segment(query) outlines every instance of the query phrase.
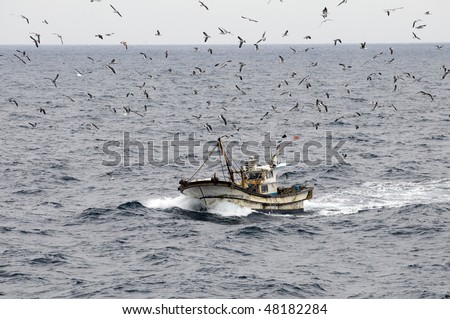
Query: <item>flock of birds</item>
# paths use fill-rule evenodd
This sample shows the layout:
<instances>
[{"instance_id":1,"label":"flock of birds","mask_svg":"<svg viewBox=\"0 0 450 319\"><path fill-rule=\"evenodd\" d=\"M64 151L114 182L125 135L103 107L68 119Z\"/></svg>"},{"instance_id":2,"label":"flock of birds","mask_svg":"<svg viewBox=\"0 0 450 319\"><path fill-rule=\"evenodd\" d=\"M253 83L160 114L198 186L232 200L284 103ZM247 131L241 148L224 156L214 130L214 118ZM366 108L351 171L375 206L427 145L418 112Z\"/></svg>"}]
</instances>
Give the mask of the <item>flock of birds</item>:
<instances>
[{"instance_id":1,"label":"flock of birds","mask_svg":"<svg viewBox=\"0 0 450 319\"><path fill-rule=\"evenodd\" d=\"M324 100L330 98L330 94L324 91L324 98L318 97L312 106L319 112L328 112L330 108ZM390 46L388 52L379 52L364 63L376 61L382 56L391 55L390 59L385 61L388 65L394 61L394 49ZM219 35L226 35L235 36L237 40L237 47L241 48L247 41L239 35L234 34L223 27L218 27ZM424 29L426 26L421 19L415 19L412 23L412 35L414 39L419 40L418 30ZM17 50L13 57L25 65L32 60L26 51ZM397 81L402 80L406 77L418 82L422 80L409 73L394 76L393 83L393 90L397 91ZM244 76L246 63L239 61L239 68L234 76L242 82ZM329 18L330 13L327 7L317 14L322 18L320 25L333 20ZM41 34L31 31L30 39L37 49L41 44ZM312 85L309 75L299 80L297 85L310 89ZM267 40L265 30L259 38L253 44L255 51L259 50L262 43ZM58 88L59 73L52 77L45 77L53 87ZM124 106L125 115L135 114L143 118L142 112L134 110L128 106ZM114 74L118 74L114 66L117 61L113 60L103 65ZM381 105L376 101L371 103L372 110L385 106L390 107L397 112L396 105ZM145 81L139 88L140 92L148 99L150 98ZM420 90L416 93L429 98L431 102L436 98L432 93ZM272 105L270 110L266 112L259 120L263 121L273 112L277 112L277 107ZM402 10L403 6L384 10L388 17L397 11ZM360 116L359 111L352 114L338 117L335 121L341 121L346 118ZM107 37L113 37L114 33L96 34L93 36L101 40ZM450 74L450 69L442 65L442 81ZM289 107L288 112L298 111L304 106L297 102L293 107ZM112 5L108 6L119 18L123 18L122 12ZM205 70L197 66L192 70L192 75L204 74ZM206 43L213 37L204 30L202 43ZM382 74L376 72L367 75L367 81L371 81ZM287 79L277 84L279 89L290 87ZM225 62L214 64L218 68L224 68L233 61L229 60ZM223 113L217 116L226 127L229 123ZM202 126L209 132L213 132L213 126L206 121ZM210 11L208 4L202 1L198 1L201 8ZM258 23L258 20L245 16L240 17L245 20L252 23ZM332 39L332 44L336 46L344 42L339 38ZM245 90L236 84L234 88L243 95L247 94ZM144 52L139 52L143 59L152 60L151 56ZM349 70L353 66L340 63L342 70ZM29 25L31 20L23 15L17 15ZM85 75L85 71L75 69L77 76L81 77ZM17 98L8 98L9 102L19 106ZM127 41L119 41L126 51L129 47ZM367 42L361 42L359 48L363 50L367 49ZM279 64L285 63L285 59L282 55L278 55ZM279 94L292 97L291 91L287 90ZM61 44L65 44L61 34L52 33L60 39ZM347 0L337 2L337 7L347 4ZM300 50L290 47L292 54L298 54ZM89 123L89 126L98 130L99 126L94 123ZM192 115L197 121L201 120L202 114L198 115ZM315 130L319 128L320 123L311 123ZM294 70L291 74L291 80L296 78L297 74ZM39 112L46 115L47 111L40 106ZM285 30L281 37L289 36L289 30ZM165 59L169 59L169 52L167 49L164 54ZM155 36L162 36L161 30L156 30ZM443 50L443 45L436 45L436 50ZM36 128L38 123L28 123L32 128ZM64 94L67 99L74 102L74 98ZM313 38L307 34L304 39L309 41ZM113 112L117 112L117 108L108 106ZM430 11L425 11L424 16L432 15ZM212 55L214 49L208 48L208 53ZM314 62L309 66L316 67L319 62ZM197 95L199 90L193 89L192 94ZM92 62L96 62L93 57L87 56ZM94 98L92 94L87 93L90 99ZM90 2L101 2L101 0L90 0ZM311 48L305 48L303 52L308 52ZM207 106L211 106L211 101L207 100ZM359 124L354 124L355 129L359 128ZM350 94L350 88L346 88L347 93ZM199 47L195 47L194 51L199 51ZM233 129L240 130L234 124ZM146 104L143 111L148 111ZM48 24L46 19L41 23ZM134 94L128 92L127 97ZM156 90L154 85L151 89ZM268 5L272 0L267 1ZM226 108L222 108L226 113Z\"/></svg>"}]
</instances>

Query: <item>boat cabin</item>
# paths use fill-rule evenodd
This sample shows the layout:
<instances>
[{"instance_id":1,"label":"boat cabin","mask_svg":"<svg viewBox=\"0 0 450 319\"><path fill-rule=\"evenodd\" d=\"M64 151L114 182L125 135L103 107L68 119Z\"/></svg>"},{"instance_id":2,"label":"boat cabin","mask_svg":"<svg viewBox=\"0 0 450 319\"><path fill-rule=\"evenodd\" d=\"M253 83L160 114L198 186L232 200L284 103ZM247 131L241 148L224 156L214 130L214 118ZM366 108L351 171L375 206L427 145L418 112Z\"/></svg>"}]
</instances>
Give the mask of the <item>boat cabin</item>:
<instances>
[{"instance_id":1,"label":"boat cabin","mask_svg":"<svg viewBox=\"0 0 450 319\"><path fill-rule=\"evenodd\" d=\"M254 192L268 195L277 193L276 175L271 165L266 165L258 166L256 159L252 158L244 163L245 164L241 167L242 179L242 187L249 190Z\"/></svg>"}]
</instances>

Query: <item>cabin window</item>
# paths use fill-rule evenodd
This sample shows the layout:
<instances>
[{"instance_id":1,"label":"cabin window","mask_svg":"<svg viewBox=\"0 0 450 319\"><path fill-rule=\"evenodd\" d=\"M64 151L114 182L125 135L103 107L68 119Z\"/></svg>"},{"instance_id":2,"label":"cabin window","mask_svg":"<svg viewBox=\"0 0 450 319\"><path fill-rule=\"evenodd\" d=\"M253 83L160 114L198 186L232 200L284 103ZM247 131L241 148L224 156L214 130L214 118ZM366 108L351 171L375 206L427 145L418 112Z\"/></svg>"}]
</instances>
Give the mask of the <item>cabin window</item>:
<instances>
[{"instance_id":1,"label":"cabin window","mask_svg":"<svg viewBox=\"0 0 450 319\"><path fill-rule=\"evenodd\" d=\"M263 193L267 193L268 191L268 186L266 185L261 185L261 192Z\"/></svg>"},{"instance_id":2,"label":"cabin window","mask_svg":"<svg viewBox=\"0 0 450 319\"><path fill-rule=\"evenodd\" d=\"M256 180L261 179L262 176L261 173L248 173L248 179L252 180Z\"/></svg>"}]
</instances>

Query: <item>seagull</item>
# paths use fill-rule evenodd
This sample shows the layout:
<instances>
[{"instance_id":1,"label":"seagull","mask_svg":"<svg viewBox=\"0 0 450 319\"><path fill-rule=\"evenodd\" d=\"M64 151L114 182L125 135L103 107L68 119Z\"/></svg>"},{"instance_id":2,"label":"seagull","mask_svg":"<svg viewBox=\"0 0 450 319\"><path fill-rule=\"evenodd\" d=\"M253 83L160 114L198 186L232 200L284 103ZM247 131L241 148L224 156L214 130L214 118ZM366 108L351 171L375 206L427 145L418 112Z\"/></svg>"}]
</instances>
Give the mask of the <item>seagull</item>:
<instances>
[{"instance_id":1,"label":"seagull","mask_svg":"<svg viewBox=\"0 0 450 319\"><path fill-rule=\"evenodd\" d=\"M257 42L257 44L261 42L266 41L266 32L265 30L261 37Z\"/></svg>"},{"instance_id":2,"label":"seagull","mask_svg":"<svg viewBox=\"0 0 450 319\"><path fill-rule=\"evenodd\" d=\"M337 38L339 39L335 39L333 40L334 42L335 47L339 41L340 44L341 43L342 43L341 39Z\"/></svg>"},{"instance_id":3,"label":"seagull","mask_svg":"<svg viewBox=\"0 0 450 319\"><path fill-rule=\"evenodd\" d=\"M27 21L27 24L29 24L29 20L26 16L22 15L20 16Z\"/></svg>"},{"instance_id":4,"label":"seagull","mask_svg":"<svg viewBox=\"0 0 450 319\"><path fill-rule=\"evenodd\" d=\"M206 44L207 40L212 36L210 36L205 32L203 32L204 36L204 41Z\"/></svg>"},{"instance_id":5,"label":"seagull","mask_svg":"<svg viewBox=\"0 0 450 319\"><path fill-rule=\"evenodd\" d=\"M57 33L52 33L55 34L60 40L62 45L63 43L64 45L63 39L61 35Z\"/></svg>"},{"instance_id":6,"label":"seagull","mask_svg":"<svg viewBox=\"0 0 450 319\"><path fill-rule=\"evenodd\" d=\"M46 20L44 20L41 22L48 25L48 21Z\"/></svg>"},{"instance_id":7,"label":"seagull","mask_svg":"<svg viewBox=\"0 0 450 319\"><path fill-rule=\"evenodd\" d=\"M283 37L289 36L288 35L288 30L286 30L282 36Z\"/></svg>"},{"instance_id":8,"label":"seagull","mask_svg":"<svg viewBox=\"0 0 450 319\"><path fill-rule=\"evenodd\" d=\"M18 107L18 103L15 99L9 98L9 100L7 100L11 103L13 103L17 106L15 107Z\"/></svg>"},{"instance_id":9,"label":"seagull","mask_svg":"<svg viewBox=\"0 0 450 319\"><path fill-rule=\"evenodd\" d=\"M116 71L114 70L115 69L110 66L110 65L106 65L104 66L111 70L115 75L116 73Z\"/></svg>"},{"instance_id":10,"label":"seagull","mask_svg":"<svg viewBox=\"0 0 450 319\"><path fill-rule=\"evenodd\" d=\"M391 47L389 47L390 54L392 55L394 52L393 48Z\"/></svg>"},{"instance_id":11,"label":"seagull","mask_svg":"<svg viewBox=\"0 0 450 319\"><path fill-rule=\"evenodd\" d=\"M316 98L316 102L315 104L319 112L321 112L321 110L320 106L324 107L326 112L328 112L328 108L321 100L317 99Z\"/></svg>"},{"instance_id":12,"label":"seagull","mask_svg":"<svg viewBox=\"0 0 450 319\"><path fill-rule=\"evenodd\" d=\"M322 10L322 14L321 15L324 19L327 18L328 14L328 9L326 7Z\"/></svg>"},{"instance_id":13,"label":"seagull","mask_svg":"<svg viewBox=\"0 0 450 319\"><path fill-rule=\"evenodd\" d=\"M366 49L366 42L362 42L364 43L360 43L360 48L362 49Z\"/></svg>"},{"instance_id":14,"label":"seagull","mask_svg":"<svg viewBox=\"0 0 450 319\"><path fill-rule=\"evenodd\" d=\"M36 121L35 123L29 123L31 122L27 123L32 127L30 128L35 128L37 125Z\"/></svg>"},{"instance_id":15,"label":"seagull","mask_svg":"<svg viewBox=\"0 0 450 319\"><path fill-rule=\"evenodd\" d=\"M347 3L347 0L342 0L337 6L337 7L345 3Z\"/></svg>"},{"instance_id":16,"label":"seagull","mask_svg":"<svg viewBox=\"0 0 450 319\"><path fill-rule=\"evenodd\" d=\"M239 72L242 72L243 67L247 64L244 64L246 63L240 62L239 63L240 68L239 66Z\"/></svg>"},{"instance_id":17,"label":"seagull","mask_svg":"<svg viewBox=\"0 0 450 319\"><path fill-rule=\"evenodd\" d=\"M170 51L165 51L165 58L168 58L169 52Z\"/></svg>"},{"instance_id":18,"label":"seagull","mask_svg":"<svg viewBox=\"0 0 450 319\"><path fill-rule=\"evenodd\" d=\"M44 114L45 116L46 114L46 112L44 108L40 107L39 110L39 112Z\"/></svg>"},{"instance_id":19,"label":"seagull","mask_svg":"<svg viewBox=\"0 0 450 319\"><path fill-rule=\"evenodd\" d=\"M295 106L290 109L289 111L297 110L298 112L299 103L297 102Z\"/></svg>"},{"instance_id":20,"label":"seagull","mask_svg":"<svg viewBox=\"0 0 450 319\"><path fill-rule=\"evenodd\" d=\"M443 45L435 45L435 46L437 50L441 50L443 47Z\"/></svg>"},{"instance_id":21,"label":"seagull","mask_svg":"<svg viewBox=\"0 0 450 319\"><path fill-rule=\"evenodd\" d=\"M261 122L269 113L268 111L260 118Z\"/></svg>"},{"instance_id":22,"label":"seagull","mask_svg":"<svg viewBox=\"0 0 450 319\"><path fill-rule=\"evenodd\" d=\"M75 102L75 100L73 100L70 96L66 95L62 95L65 97L71 101L71 102Z\"/></svg>"},{"instance_id":23,"label":"seagull","mask_svg":"<svg viewBox=\"0 0 450 319\"><path fill-rule=\"evenodd\" d=\"M201 120L200 119L202 116L202 114L201 114L197 116L196 115L192 115L192 117L196 118L197 120Z\"/></svg>"},{"instance_id":24,"label":"seagull","mask_svg":"<svg viewBox=\"0 0 450 319\"><path fill-rule=\"evenodd\" d=\"M34 38L31 36L29 37L33 40L36 47L39 47L39 41Z\"/></svg>"},{"instance_id":25,"label":"seagull","mask_svg":"<svg viewBox=\"0 0 450 319\"><path fill-rule=\"evenodd\" d=\"M421 19L418 19L414 21L412 25L412 28L415 28L416 23L422 21Z\"/></svg>"},{"instance_id":26,"label":"seagull","mask_svg":"<svg viewBox=\"0 0 450 319\"><path fill-rule=\"evenodd\" d=\"M54 79L49 78L45 78L43 79L47 79L51 80L55 87L57 87L57 86L56 82L59 76L59 75L58 73Z\"/></svg>"},{"instance_id":27,"label":"seagull","mask_svg":"<svg viewBox=\"0 0 450 319\"><path fill-rule=\"evenodd\" d=\"M257 20L243 16L240 17L244 19L245 19L251 22L259 22Z\"/></svg>"},{"instance_id":28,"label":"seagull","mask_svg":"<svg viewBox=\"0 0 450 319\"><path fill-rule=\"evenodd\" d=\"M15 54L13 54L15 57L19 59L22 63L27 64L25 60L22 59L22 58Z\"/></svg>"},{"instance_id":29,"label":"seagull","mask_svg":"<svg viewBox=\"0 0 450 319\"><path fill-rule=\"evenodd\" d=\"M239 36L238 35L239 42L240 40L239 47L240 48L241 48L244 42L245 43L247 42Z\"/></svg>"},{"instance_id":30,"label":"seagull","mask_svg":"<svg viewBox=\"0 0 450 319\"><path fill-rule=\"evenodd\" d=\"M413 32L412 32L413 34L413 38L415 39L422 40Z\"/></svg>"},{"instance_id":31,"label":"seagull","mask_svg":"<svg viewBox=\"0 0 450 319\"><path fill-rule=\"evenodd\" d=\"M303 38L307 40L309 39L310 41L311 37L311 36L308 35Z\"/></svg>"},{"instance_id":32,"label":"seagull","mask_svg":"<svg viewBox=\"0 0 450 319\"><path fill-rule=\"evenodd\" d=\"M206 123L205 122L204 126L207 130L208 132L212 132L212 128L210 124Z\"/></svg>"},{"instance_id":33,"label":"seagull","mask_svg":"<svg viewBox=\"0 0 450 319\"><path fill-rule=\"evenodd\" d=\"M128 45L126 41L121 41L120 44L121 44L126 48L124 49L128 50Z\"/></svg>"},{"instance_id":34,"label":"seagull","mask_svg":"<svg viewBox=\"0 0 450 319\"><path fill-rule=\"evenodd\" d=\"M40 34L35 32L31 32L30 34L32 34L36 36L36 41L37 39L38 44L40 44L40 37L41 35Z\"/></svg>"},{"instance_id":35,"label":"seagull","mask_svg":"<svg viewBox=\"0 0 450 319\"><path fill-rule=\"evenodd\" d=\"M335 21L331 19L325 19L320 23L319 27L324 23L330 21Z\"/></svg>"},{"instance_id":36,"label":"seagull","mask_svg":"<svg viewBox=\"0 0 450 319\"><path fill-rule=\"evenodd\" d=\"M219 30L221 35L232 34L232 33L223 28L219 27L218 28Z\"/></svg>"},{"instance_id":37,"label":"seagull","mask_svg":"<svg viewBox=\"0 0 450 319\"><path fill-rule=\"evenodd\" d=\"M117 9L112 5L109 6L114 10L114 13L117 13L121 18L122 16L118 10L117 12Z\"/></svg>"},{"instance_id":38,"label":"seagull","mask_svg":"<svg viewBox=\"0 0 450 319\"><path fill-rule=\"evenodd\" d=\"M221 113L218 117L223 121L225 125L227 125L227 121L223 115Z\"/></svg>"},{"instance_id":39,"label":"seagull","mask_svg":"<svg viewBox=\"0 0 450 319\"><path fill-rule=\"evenodd\" d=\"M79 77L82 77L83 76L83 72L80 71L76 69L73 69L76 71L76 75Z\"/></svg>"},{"instance_id":40,"label":"seagull","mask_svg":"<svg viewBox=\"0 0 450 319\"><path fill-rule=\"evenodd\" d=\"M156 30L155 36L156 35L157 36L161 36L161 34L159 30Z\"/></svg>"},{"instance_id":41,"label":"seagull","mask_svg":"<svg viewBox=\"0 0 450 319\"><path fill-rule=\"evenodd\" d=\"M422 91L417 92L423 94L421 95L425 95L429 97L430 97L430 98L433 102L434 100L433 96L429 93Z\"/></svg>"},{"instance_id":42,"label":"seagull","mask_svg":"<svg viewBox=\"0 0 450 319\"><path fill-rule=\"evenodd\" d=\"M204 7L207 11L208 10L210 9L201 1L199 1L200 5L200 7Z\"/></svg>"},{"instance_id":43,"label":"seagull","mask_svg":"<svg viewBox=\"0 0 450 319\"><path fill-rule=\"evenodd\" d=\"M97 37L102 40L103 40L103 36L101 34L98 34L94 36Z\"/></svg>"},{"instance_id":44,"label":"seagull","mask_svg":"<svg viewBox=\"0 0 450 319\"><path fill-rule=\"evenodd\" d=\"M141 52L139 53L144 56L142 57L147 60L150 59L148 60L152 60L152 58L147 56L145 53Z\"/></svg>"},{"instance_id":45,"label":"seagull","mask_svg":"<svg viewBox=\"0 0 450 319\"><path fill-rule=\"evenodd\" d=\"M279 63L284 63L284 59L280 54L279 57Z\"/></svg>"},{"instance_id":46,"label":"seagull","mask_svg":"<svg viewBox=\"0 0 450 319\"><path fill-rule=\"evenodd\" d=\"M397 7L399 8L388 9L384 9L384 10L389 17L392 11L393 12L397 10L403 9L405 7Z\"/></svg>"}]
</instances>

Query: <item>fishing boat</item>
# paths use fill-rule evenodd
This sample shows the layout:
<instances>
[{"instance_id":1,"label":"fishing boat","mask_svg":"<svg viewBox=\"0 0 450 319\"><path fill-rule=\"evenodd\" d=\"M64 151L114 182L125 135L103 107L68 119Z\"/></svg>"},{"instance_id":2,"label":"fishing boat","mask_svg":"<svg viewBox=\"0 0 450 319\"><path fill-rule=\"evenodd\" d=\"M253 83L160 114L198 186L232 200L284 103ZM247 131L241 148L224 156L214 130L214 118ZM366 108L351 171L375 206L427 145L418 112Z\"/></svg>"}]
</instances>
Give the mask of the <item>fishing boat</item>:
<instances>
[{"instance_id":1,"label":"fishing boat","mask_svg":"<svg viewBox=\"0 0 450 319\"><path fill-rule=\"evenodd\" d=\"M312 198L313 194L313 187L307 187L300 184L295 184L289 187L277 187L277 169L281 167L286 166L285 163L277 163L277 159L278 151L271 157L269 162L264 165L258 165L257 159L251 158L242 165L235 168L222 143L221 138L219 138L216 145L223 159L227 174L220 180L215 172L210 178L202 179L194 179L195 175L199 172L203 165L194 174L189 180L181 179L179 182L180 185L178 189L181 193L191 198L197 199L206 209L219 202L227 202L232 203L241 207L246 207L256 211L272 214L299 214L304 213L304 201Z\"/></svg>"}]
</instances>

